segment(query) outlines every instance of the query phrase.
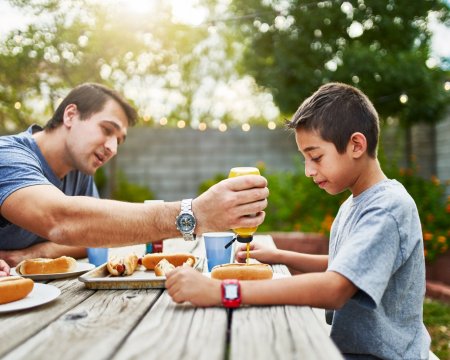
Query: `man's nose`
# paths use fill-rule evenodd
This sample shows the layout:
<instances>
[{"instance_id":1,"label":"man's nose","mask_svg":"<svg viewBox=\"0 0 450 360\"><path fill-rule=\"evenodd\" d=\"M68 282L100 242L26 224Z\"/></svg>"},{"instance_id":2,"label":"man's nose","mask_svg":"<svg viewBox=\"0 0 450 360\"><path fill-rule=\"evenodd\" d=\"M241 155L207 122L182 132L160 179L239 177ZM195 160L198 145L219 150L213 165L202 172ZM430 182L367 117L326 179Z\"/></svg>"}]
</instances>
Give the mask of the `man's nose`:
<instances>
[{"instance_id":1,"label":"man's nose","mask_svg":"<svg viewBox=\"0 0 450 360\"><path fill-rule=\"evenodd\" d=\"M113 156L117 154L118 142L116 138L114 137L110 137L107 141L105 145L107 150Z\"/></svg>"}]
</instances>

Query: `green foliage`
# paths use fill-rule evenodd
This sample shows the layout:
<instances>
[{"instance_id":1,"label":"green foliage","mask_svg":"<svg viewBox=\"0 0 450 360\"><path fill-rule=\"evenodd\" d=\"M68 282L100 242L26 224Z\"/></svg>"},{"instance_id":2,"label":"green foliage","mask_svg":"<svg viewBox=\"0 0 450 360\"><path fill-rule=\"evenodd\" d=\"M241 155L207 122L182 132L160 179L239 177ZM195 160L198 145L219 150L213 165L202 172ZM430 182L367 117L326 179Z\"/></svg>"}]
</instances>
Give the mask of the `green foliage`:
<instances>
[{"instance_id":1,"label":"green foliage","mask_svg":"<svg viewBox=\"0 0 450 360\"><path fill-rule=\"evenodd\" d=\"M131 183L127 179L125 175L122 171L119 171L116 179L117 183L112 195L112 198L116 200L131 202L136 202L140 203L146 200L150 200L155 199L154 193L146 187Z\"/></svg>"},{"instance_id":2,"label":"green foliage","mask_svg":"<svg viewBox=\"0 0 450 360\"><path fill-rule=\"evenodd\" d=\"M418 175L416 167L404 169L393 166L385 165L385 172L388 177L396 179L403 184L415 201L417 206L421 221L425 250L426 259L430 261L434 260L438 255L447 251L450 244L450 197L445 197L445 187L438 178L434 176L430 179L425 179Z\"/></svg>"},{"instance_id":3,"label":"green foliage","mask_svg":"<svg viewBox=\"0 0 450 360\"><path fill-rule=\"evenodd\" d=\"M64 97L71 88L83 82L99 82L123 92L128 82L132 81L134 86L148 89L148 84L156 84L167 91L175 90L186 98L198 84L193 83L177 84L173 81L179 74L190 71L193 49L198 42L205 37L206 30L173 23L170 17L170 6L163 2L158 2L151 13L132 14L106 2L95 2L88 0L9 0L11 4L18 7L27 15L33 15L36 20L22 30L12 30L0 45L0 133L10 132L17 128L25 128L30 124L35 122L44 124L51 115L60 98ZM172 112L182 114L186 120L190 119L186 110L178 108L165 110L164 115L169 118ZM150 106L146 97L142 113ZM134 94L133 100L138 104L142 99ZM42 110L36 110L36 102L43 106Z\"/></svg>"},{"instance_id":4,"label":"green foliage","mask_svg":"<svg viewBox=\"0 0 450 360\"><path fill-rule=\"evenodd\" d=\"M407 126L420 121L435 122L441 119L450 99L450 92L444 90L444 83L448 78L449 72L439 67L426 66L426 62L430 57L431 32L428 26L430 12L434 13L442 22L449 21L449 4L442 0L411 2L407 0L394 1L376 0L368 2L317 1L289 0L284 2L256 0L233 0L228 9L235 19L225 31L235 31L238 42L246 44L241 66L243 73L251 74L261 86L270 89L274 96L276 103L285 114L292 114L302 100L306 98L322 84L331 81L339 81L352 84L362 89L374 103L383 118L397 116L403 125ZM409 97L406 104L400 103L399 96L405 94ZM361 34L351 33L352 27L360 25Z\"/></svg>"},{"instance_id":5,"label":"green foliage","mask_svg":"<svg viewBox=\"0 0 450 360\"><path fill-rule=\"evenodd\" d=\"M142 202L146 200L151 200L156 198L152 190L145 186L143 186L133 183L129 182L126 176L123 171L119 170L116 176L115 183L115 188L112 192L111 198L117 200L131 202ZM100 194L104 193L106 187L108 182L108 177L105 172L104 168L99 168L96 172L94 178L95 182Z\"/></svg>"},{"instance_id":6,"label":"green foliage","mask_svg":"<svg viewBox=\"0 0 450 360\"><path fill-rule=\"evenodd\" d=\"M347 191L337 195L331 196L315 185L311 179L305 176L302 164L298 164L298 171L286 172L267 172L263 163L259 163L258 167L262 175L266 177L268 181L270 192L265 221L257 230L263 232L286 231L316 232L329 235L332 223L341 204L351 194ZM426 260L432 261L438 255L447 251L450 244L450 197L445 198L445 188L437 178L425 179L418 175L416 169L398 169L398 167L387 164L385 168L386 175L392 179L396 179L403 184L416 203L422 224ZM225 174L218 174L214 178L201 183L200 192L204 191L217 182L225 178Z\"/></svg>"},{"instance_id":7,"label":"green foliage","mask_svg":"<svg viewBox=\"0 0 450 360\"><path fill-rule=\"evenodd\" d=\"M450 345L449 341L450 337L450 304L445 303L429 299L425 299L423 310L424 323L432 338L431 349L436 356L440 359L450 359Z\"/></svg>"}]
</instances>

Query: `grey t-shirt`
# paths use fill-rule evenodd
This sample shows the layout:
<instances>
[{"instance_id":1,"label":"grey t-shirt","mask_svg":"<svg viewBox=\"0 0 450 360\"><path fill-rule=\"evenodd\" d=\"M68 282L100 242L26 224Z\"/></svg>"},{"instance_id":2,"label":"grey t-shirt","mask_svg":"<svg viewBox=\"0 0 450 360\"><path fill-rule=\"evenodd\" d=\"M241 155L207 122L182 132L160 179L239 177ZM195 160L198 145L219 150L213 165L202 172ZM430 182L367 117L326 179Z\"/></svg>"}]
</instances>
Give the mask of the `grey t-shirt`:
<instances>
[{"instance_id":1,"label":"grey t-shirt","mask_svg":"<svg viewBox=\"0 0 450 360\"><path fill-rule=\"evenodd\" d=\"M34 139L31 135L35 132L43 130L39 126L35 125L29 127L26 131L16 135L6 136L0 137L0 207L8 196L19 189L30 186L39 185L54 185L64 193L71 196L88 196L99 197L93 178L78 171L72 171L61 180L55 175L42 154ZM0 215L0 250L9 250L22 249L46 240L9 222Z\"/></svg>"},{"instance_id":2,"label":"grey t-shirt","mask_svg":"<svg viewBox=\"0 0 450 360\"><path fill-rule=\"evenodd\" d=\"M377 184L356 197L350 196L340 208L331 230L328 271L334 271L344 276L357 286L359 290L341 309L334 311L331 333L331 337L344 354L364 354L386 359L428 359L430 338L422 320L423 301L425 293L425 269L422 233L420 221L415 203L402 185L394 180L386 180Z\"/></svg>"}]
</instances>

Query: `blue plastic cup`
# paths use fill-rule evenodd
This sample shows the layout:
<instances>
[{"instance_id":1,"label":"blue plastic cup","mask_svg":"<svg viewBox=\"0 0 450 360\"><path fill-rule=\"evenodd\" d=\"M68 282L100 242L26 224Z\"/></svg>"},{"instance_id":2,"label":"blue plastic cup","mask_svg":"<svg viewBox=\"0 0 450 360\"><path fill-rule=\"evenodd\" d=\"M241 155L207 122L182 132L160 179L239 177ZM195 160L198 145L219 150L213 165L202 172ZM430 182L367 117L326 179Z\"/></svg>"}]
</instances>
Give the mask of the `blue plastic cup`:
<instances>
[{"instance_id":1,"label":"blue plastic cup","mask_svg":"<svg viewBox=\"0 0 450 360\"><path fill-rule=\"evenodd\" d=\"M227 264L232 262L232 245L225 249L225 245L229 243L233 238L236 234L229 232L211 232L209 233L204 233L203 237L205 245L208 265L208 270L211 271L214 266L223 264Z\"/></svg>"},{"instance_id":2,"label":"blue plastic cup","mask_svg":"<svg viewBox=\"0 0 450 360\"><path fill-rule=\"evenodd\" d=\"M94 266L99 266L107 262L108 260L108 248L87 248L87 252L89 261L89 263L96 265Z\"/></svg>"}]
</instances>

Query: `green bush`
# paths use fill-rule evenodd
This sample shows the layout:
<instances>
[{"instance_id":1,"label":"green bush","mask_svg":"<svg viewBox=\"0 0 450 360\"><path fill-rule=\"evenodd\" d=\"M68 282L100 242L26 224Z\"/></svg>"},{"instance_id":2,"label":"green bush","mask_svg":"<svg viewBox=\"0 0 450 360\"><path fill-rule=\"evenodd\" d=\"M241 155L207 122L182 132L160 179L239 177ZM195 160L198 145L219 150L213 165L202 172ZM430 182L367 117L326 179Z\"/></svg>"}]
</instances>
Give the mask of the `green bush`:
<instances>
[{"instance_id":1,"label":"green bush","mask_svg":"<svg viewBox=\"0 0 450 360\"><path fill-rule=\"evenodd\" d=\"M143 186L133 183L129 182L124 173L119 170L116 176L116 184L115 188L112 192L111 198L117 200L131 202L142 202L145 200L150 200L155 199L154 193L147 187ZM104 189L107 183L107 177L103 168L99 168L95 175L95 181L100 193Z\"/></svg>"},{"instance_id":2,"label":"green bush","mask_svg":"<svg viewBox=\"0 0 450 360\"><path fill-rule=\"evenodd\" d=\"M316 232L329 235L331 225L342 202L351 194L347 191L337 195L331 196L315 185L311 179L305 176L303 164L298 163L298 171L274 172L269 172L261 162L257 165L262 175L266 177L269 183L270 195L264 223L257 230L261 232L288 231ZM418 175L416 169L400 169L395 166L385 165L385 173L389 178L396 179L403 184L416 202L421 220L425 247L425 255L428 260L433 260L439 253L443 253L448 250L450 234L450 197L445 198L445 188L437 178L425 179ZM200 192L204 191L228 175L218 174L214 178L201 183Z\"/></svg>"}]
</instances>

